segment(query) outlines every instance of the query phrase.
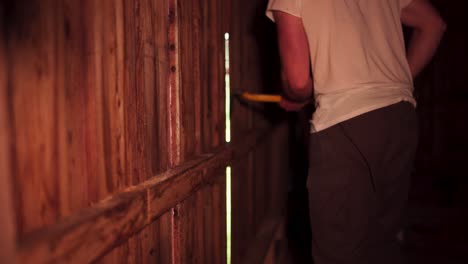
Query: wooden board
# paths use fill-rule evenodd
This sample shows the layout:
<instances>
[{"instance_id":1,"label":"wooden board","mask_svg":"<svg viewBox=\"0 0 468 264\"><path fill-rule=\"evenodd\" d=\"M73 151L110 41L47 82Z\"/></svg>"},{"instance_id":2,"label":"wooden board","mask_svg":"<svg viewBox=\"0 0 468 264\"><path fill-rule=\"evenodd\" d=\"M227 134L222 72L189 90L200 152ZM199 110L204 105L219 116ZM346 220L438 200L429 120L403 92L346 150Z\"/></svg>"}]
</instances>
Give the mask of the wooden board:
<instances>
[{"instance_id":1,"label":"wooden board","mask_svg":"<svg viewBox=\"0 0 468 264\"><path fill-rule=\"evenodd\" d=\"M1 219L9 231L4 238L7 258L17 255L22 263L86 263L90 262L115 263L224 263L226 259L226 234L225 167L235 161L233 183L237 209L245 215L236 216L233 227L237 246L247 246L243 238L250 239L256 231L271 202L273 184L261 184L268 179L267 167L274 148L270 147L273 126L264 120L264 116L240 105L233 109L233 132L236 136L232 144L226 145L224 141L224 33L232 27L233 85L257 91L262 90L259 58L253 45L256 39L249 20L242 18L259 13L257 2L200 0L193 1L167 0L98 1L88 0L25 0L12 2L15 23L9 24L7 38L0 46L1 56L0 124L6 131L1 137L0 158L2 193L0 204L8 217ZM244 193L243 182L247 187L248 196L238 196ZM245 223L249 233L240 230ZM239 249L233 259L239 259Z\"/></svg>"},{"instance_id":2,"label":"wooden board","mask_svg":"<svg viewBox=\"0 0 468 264\"><path fill-rule=\"evenodd\" d=\"M0 129L3 133L0 133L0 210L2 213L2 217L0 217L0 231L2 235L0 238L0 263L15 263L15 253L16 235L14 206L12 184L12 178L13 174L11 168L11 161L12 137L10 129L10 123L11 113L10 108L11 104L8 103L8 84L7 80L8 70L8 59L5 48L5 43L0 40ZM3 21L0 21L0 36L3 36Z\"/></svg>"}]
</instances>

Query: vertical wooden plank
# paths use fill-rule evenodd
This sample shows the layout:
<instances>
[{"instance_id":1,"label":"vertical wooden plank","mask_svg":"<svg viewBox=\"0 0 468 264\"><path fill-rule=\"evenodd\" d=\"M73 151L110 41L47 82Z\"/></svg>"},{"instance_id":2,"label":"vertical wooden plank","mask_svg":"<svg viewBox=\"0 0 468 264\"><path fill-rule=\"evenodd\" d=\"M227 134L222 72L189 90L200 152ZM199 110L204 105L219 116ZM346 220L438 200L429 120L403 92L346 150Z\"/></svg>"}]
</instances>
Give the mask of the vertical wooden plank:
<instances>
[{"instance_id":1,"label":"vertical wooden plank","mask_svg":"<svg viewBox=\"0 0 468 264\"><path fill-rule=\"evenodd\" d=\"M191 29L186 31L193 33L192 52L192 59L194 63L192 67L193 73L193 86L192 88L194 93L192 98L186 98L194 102L194 130L193 132L195 141L189 143L193 144L194 154L185 156L188 157L195 156L201 154L202 144L202 131L201 124L203 116L202 115L202 91L209 88L205 86L201 87L201 64L207 64L206 49L207 47L203 45L202 36L201 14L203 9L207 9L207 6L202 6L202 0L194 0L191 12L193 20Z\"/></svg>"},{"instance_id":2,"label":"vertical wooden plank","mask_svg":"<svg viewBox=\"0 0 468 264\"><path fill-rule=\"evenodd\" d=\"M123 1L115 1L116 41L116 65L117 63L116 72L116 92L114 104L117 103L117 108L114 108L115 114L114 120L116 120L116 133L115 146L116 150L121 150L118 154L117 166L117 170L122 170L122 174L118 178L118 186L128 186L128 172L129 170L126 159L127 147L126 141L127 137L127 133L125 127L125 110L124 105L126 105L125 92L125 51L126 47L125 34L125 14Z\"/></svg>"},{"instance_id":3,"label":"vertical wooden plank","mask_svg":"<svg viewBox=\"0 0 468 264\"><path fill-rule=\"evenodd\" d=\"M150 148L155 140L153 130L153 125L155 115L154 111L155 93L155 54L154 31L152 26L153 14L153 2L150 0L139 0L136 11L137 29L137 54L141 54L136 58L139 60L137 70L137 81L142 92L138 95L140 102L144 107L138 108L136 115L144 114L140 121L144 123L140 132L145 134L140 142L143 146L143 156L138 157L145 165L146 174L141 181L151 178L153 175L152 170L153 152ZM136 237L138 247L137 255L141 259L137 259L136 263L151 263L153 257L150 252L155 243L154 230L154 224L151 224ZM143 108L145 112L140 112Z\"/></svg>"},{"instance_id":4,"label":"vertical wooden plank","mask_svg":"<svg viewBox=\"0 0 468 264\"><path fill-rule=\"evenodd\" d=\"M252 81L259 72L258 65L252 64L252 58L257 56L254 47L251 42L252 34L251 20L245 19L235 19L242 17L251 17L250 11L255 2L243 1L231 1L232 18L230 40L231 52L230 56L231 62L231 86L233 92L254 91L259 84ZM246 107L246 104L234 99L233 97L232 106L232 142L242 141L242 137L253 127L253 110L258 109L259 105L252 107Z\"/></svg>"},{"instance_id":5,"label":"vertical wooden plank","mask_svg":"<svg viewBox=\"0 0 468 264\"><path fill-rule=\"evenodd\" d=\"M103 27L103 11L105 7L102 1L92 1L89 6L89 13L93 17L86 22L91 24L92 43L90 45L93 51L89 64L89 69L92 81L89 87L90 91L88 114L88 119L90 123L90 127L88 143L91 147L89 148L87 153L83 153L88 159L89 177L92 177L88 186L90 194L90 200L87 205L98 201L108 196L113 190L108 188L105 171L104 141L103 114L103 72L107 70L107 65L103 68L103 40L102 36L107 33L107 29Z\"/></svg>"},{"instance_id":6,"label":"vertical wooden plank","mask_svg":"<svg viewBox=\"0 0 468 264\"><path fill-rule=\"evenodd\" d=\"M145 73L145 13L144 9L147 7L144 0L138 0L136 1L123 1L124 29L124 82L123 93L125 98L124 111L125 141L127 174L126 183L130 186L138 184L152 176L149 163L151 159L147 144L148 142L148 125L146 100ZM136 236L128 240L117 255L128 263L141 263L143 258L143 240Z\"/></svg>"},{"instance_id":7,"label":"vertical wooden plank","mask_svg":"<svg viewBox=\"0 0 468 264\"><path fill-rule=\"evenodd\" d=\"M194 245L192 244L194 240L194 235L193 230L189 229L196 215L191 214L190 208L194 206L193 199L189 199L176 206L173 210L173 231L172 235L173 239L172 256L173 261L177 264L181 263L185 263L190 260L191 261L195 261L194 256Z\"/></svg>"},{"instance_id":8,"label":"vertical wooden plank","mask_svg":"<svg viewBox=\"0 0 468 264\"><path fill-rule=\"evenodd\" d=\"M251 153L242 158L236 161L232 167L232 262L237 264L240 260L240 257L244 254L246 250L256 233L255 219L258 201L257 202L255 179L262 176L258 174L252 174L250 166ZM257 172L256 170L252 172Z\"/></svg>"},{"instance_id":9,"label":"vertical wooden plank","mask_svg":"<svg viewBox=\"0 0 468 264\"><path fill-rule=\"evenodd\" d=\"M45 1L35 6L35 16L28 22L25 28L13 28L13 33L9 40L10 67L10 82L12 109L12 124L14 137L14 165L12 169L15 174L15 199L18 203L17 220L18 235L47 224L51 224L57 219L59 204L57 186L57 170L55 142L57 135L56 122L57 118L56 105L56 93L55 72L56 68L54 51L56 38L54 23L55 9L56 5L50 1ZM17 19L25 19L23 16Z\"/></svg>"},{"instance_id":10,"label":"vertical wooden plank","mask_svg":"<svg viewBox=\"0 0 468 264\"><path fill-rule=\"evenodd\" d=\"M146 147L147 153L146 158L149 165L147 177L152 177L155 172L159 170L159 163L157 159L159 155L154 149L157 145L158 138L157 135L159 120L157 120L156 103L157 103L156 92L157 88L156 77L156 59L155 30L156 24L154 23L155 17L154 0L145 0L141 2L140 14L140 18L142 25L142 44L144 52L144 78L145 96L147 131L147 138ZM167 87L158 87L161 89L167 89Z\"/></svg>"},{"instance_id":11,"label":"vertical wooden plank","mask_svg":"<svg viewBox=\"0 0 468 264\"><path fill-rule=\"evenodd\" d=\"M213 209L213 239L214 243L213 252L213 263L217 264L219 263L221 264L226 263L227 258L226 253L227 246L226 227L226 179L224 172L220 172L219 180L214 184L212 189Z\"/></svg>"},{"instance_id":12,"label":"vertical wooden plank","mask_svg":"<svg viewBox=\"0 0 468 264\"><path fill-rule=\"evenodd\" d=\"M140 20L141 12L141 0L133 2L124 1L125 41L125 78L124 95L126 99L125 110L126 147L127 169L127 173L129 177L129 184L134 185L148 178L149 168L148 160L146 157L147 153L147 126L145 94L144 79L144 63L142 31L142 24Z\"/></svg>"},{"instance_id":13,"label":"vertical wooden plank","mask_svg":"<svg viewBox=\"0 0 468 264\"><path fill-rule=\"evenodd\" d=\"M159 223L157 229L157 253L158 263L173 263L172 258L172 247L173 243L172 228L173 212L171 210L160 217L158 221Z\"/></svg>"},{"instance_id":14,"label":"vertical wooden plank","mask_svg":"<svg viewBox=\"0 0 468 264\"><path fill-rule=\"evenodd\" d=\"M129 263L142 264L149 263L168 264L172 263L172 230L171 228L173 215L172 211L168 211L146 227L137 234L96 261L96 263L111 264L125 264ZM141 243L137 243L138 240Z\"/></svg>"},{"instance_id":15,"label":"vertical wooden plank","mask_svg":"<svg viewBox=\"0 0 468 264\"><path fill-rule=\"evenodd\" d=\"M226 85L225 81L226 73L225 63L225 32L230 34L229 30L230 4L230 0L224 0L217 3L217 8L213 11L217 16L217 30L220 35L217 43L218 47L217 56L217 60L213 63L217 65L218 71L218 82L214 84L218 86L217 92L213 92L212 98L218 102L217 109L216 105L213 107L214 117L216 124L214 124L214 130L219 138L219 144L225 144L225 119L226 121L225 108L226 99L225 91ZM212 145L216 146L218 145L215 140ZM229 98L233 98L230 94Z\"/></svg>"},{"instance_id":16,"label":"vertical wooden plank","mask_svg":"<svg viewBox=\"0 0 468 264\"><path fill-rule=\"evenodd\" d=\"M125 140L124 117L123 105L125 105L123 87L123 76L124 39L123 31L124 29L122 1L102 1L103 8L102 13L103 27L106 31L106 34L102 34L102 51L103 107L104 145L105 166L106 170L105 175L107 189L113 191L119 190L125 187L126 162L125 161Z\"/></svg>"},{"instance_id":17,"label":"vertical wooden plank","mask_svg":"<svg viewBox=\"0 0 468 264\"><path fill-rule=\"evenodd\" d=\"M124 264L130 263L141 264L150 264L154 263L163 264L168 264L172 263L172 234L171 230L172 220L172 211L168 211L162 215L155 221L151 223L146 227L126 241L122 241L123 243L96 261L95 263Z\"/></svg>"},{"instance_id":18,"label":"vertical wooden plank","mask_svg":"<svg viewBox=\"0 0 468 264\"><path fill-rule=\"evenodd\" d=\"M0 219L0 247L0 263L15 263L16 236L15 215L13 200L12 181L13 174L11 169L12 139L10 135L12 124L10 118L11 113L9 107L11 104L8 99L8 62L6 50L6 44L7 38L0 40L0 132L0 210L2 213ZM3 21L0 21L0 36L5 36L3 30Z\"/></svg>"},{"instance_id":19,"label":"vertical wooden plank","mask_svg":"<svg viewBox=\"0 0 468 264\"><path fill-rule=\"evenodd\" d=\"M156 98L155 107L155 120L153 120L153 126L155 135L155 139L152 145L153 154L152 169L154 174L163 171L169 167L169 154L177 150L170 150L162 153L160 150L170 149L169 129L170 129L169 123L172 110L169 107L169 90L175 87L170 85L170 73L171 68L169 55L170 51L173 57L176 49L176 43L169 43L169 27L170 23L169 8L169 0L160 1L153 0L154 16L153 27L155 31L154 38L156 49L155 59L156 61L155 93ZM176 29L173 21L171 25L172 30Z\"/></svg>"},{"instance_id":20,"label":"vertical wooden plank","mask_svg":"<svg viewBox=\"0 0 468 264\"><path fill-rule=\"evenodd\" d=\"M201 152L201 129L200 125L201 119L201 105L200 69L200 54L202 47L200 41L200 11L199 7L200 1L198 0L186 2L187 1L179 2L180 12L180 29L179 33L180 43L180 52L179 50L180 62L181 80L180 84L181 112L181 144L183 160L188 160L194 157Z\"/></svg>"},{"instance_id":21,"label":"vertical wooden plank","mask_svg":"<svg viewBox=\"0 0 468 264\"><path fill-rule=\"evenodd\" d=\"M216 17L211 15L211 1L207 0L199 0L200 9L200 19L199 24L200 28L199 37L201 48L199 57L200 61L200 92L201 110L202 116L200 117L201 121L201 152L209 151L212 139L212 132L210 127L213 122L211 108L213 102L212 101L211 94L214 89L211 85L211 83L215 77L211 75L212 54L214 46L210 45L210 36L212 32L210 29L210 22L215 23Z\"/></svg>"},{"instance_id":22,"label":"vertical wooden plank","mask_svg":"<svg viewBox=\"0 0 468 264\"><path fill-rule=\"evenodd\" d=\"M204 221L203 223L204 211L203 209L205 201L202 200L202 189L175 207L173 222L173 257L174 263L205 263L204 246L205 239L204 234Z\"/></svg>"},{"instance_id":23,"label":"vertical wooden plank","mask_svg":"<svg viewBox=\"0 0 468 264\"><path fill-rule=\"evenodd\" d=\"M169 0L169 43L170 48L169 59L170 65L169 86L168 103L169 107L168 116L169 140L169 163L171 167L180 163L181 159L181 133L180 87L179 51L181 47L179 41L179 11L178 0Z\"/></svg>"},{"instance_id":24,"label":"vertical wooden plank","mask_svg":"<svg viewBox=\"0 0 468 264\"><path fill-rule=\"evenodd\" d=\"M65 39L65 58L64 62L65 74L65 92L67 111L66 125L67 129L67 140L69 152L68 158L69 195L70 210L72 211L84 208L106 196L109 192L105 183L105 165L104 161L102 92L101 59L101 17L98 13L100 8L95 1L65 1L64 6Z\"/></svg>"},{"instance_id":25,"label":"vertical wooden plank","mask_svg":"<svg viewBox=\"0 0 468 264\"><path fill-rule=\"evenodd\" d=\"M197 204L199 213L198 226L202 231L198 233L199 249L202 251L198 253L203 256L202 263L213 263L214 251L215 246L214 243L214 235L216 228L215 224L213 221L214 216L213 213L213 190L212 186L207 186L198 192L197 199Z\"/></svg>"},{"instance_id":26,"label":"vertical wooden plank","mask_svg":"<svg viewBox=\"0 0 468 264\"><path fill-rule=\"evenodd\" d=\"M126 152L126 158L125 162L127 167L126 178L126 185L130 186L138 182L141 178L138 167L135 166L139 163L136 159L138 156L138 140L133 137L137 136L137 122L135 114L138 93L136 90L138 89L136 79L136 44L135 1L128 1L122 0L123 14L123 34L124 54L123 61L122 60L124 81L123 92L125 100L124 109L124 121Z\"/></svg>"},{"instance_id":27,"label":"vertical wooden plank","mask_svg":"<svg viewBox=\"0 0 468 264\"><path fill-rule=\"evenodd\" d=\"M194 208L196 212L195 217L194 225L189 228L195 233L195 242L194 240L196 258L198 263L206 263L208 262L206 254L206 247L210 246L205 236L206 233L204 220L207 213L206 211L210 209L210 201L205 200L204 194L209 187L205 187L199 190L194 196L195 204Z\"/></svg>"},{"instance_id":28,"label":"vertical wooden plank","mask_svg":"<svg viewBox=\"0 0 468 264\"><path fill-rule=\"evenodd\" d=\"M68 150L67 161L68 166L67 177L67 187L66 196L64 200L67 208L68 213L80 208L89 201L88 184L88 177L86 169L86 157L82 154L86 152L86 131L87 127L86 108L87 90L86 61L90 59L87 57L91 52L90 47L86 47L86 41L89 41L82 27L83 20L82 16L85 11L83 10L87 3L77 5L74 1L64 1L63 6L65 39L64 48L65 52L64 65L64 84L66 107L66 120L67 146Z\"/></svg>"},{"instance_id":29,"label":"vertical wooden plank","mask_svg":"<svg viewBox=\"0 0 468 264\"><path fill-rule=\"evenodd\" d=\"M202 51L205 53L200 56L201 91L203 136L203 152L209 152L215 147L224 142L224 54L224 45L223 16L218 15L226 13L221 8L223 4L218 1L204 0L200 2L205 7L201 9L202 14L200 18L201 24L200 38L203 46Z\"/></svg>"},{"instance_id":30,"label":"vertical wooden plank","mask_svg":"<svg viewBox=\"0 0 468 264\"><path fill-rule=\"evenodd\" d=\"M64 18L65 14L64 4L63 1L55 1L56 11L54 18L54 23L56 28L55 33L56 38L54 50L56 59L55 60L55 70L56 74L55 79L55 87L56 100L55 105L57 118L55 122L56 124L56 149L54 159L57 167L56 176L58 187L59 213L60 218L71 214L70 197L70 190L71 186L69 180L68 174L69 170L68 157L68 146L69 134L67 130L68 107L66 97L65 81L66 75L65 63L66 59L65 48L66 38L69 31L69 25Z\"/></svg>"},{"instance_id":31,"label":"vertical wooden plank","mask_svg":"<svg viewBox=\"0 0 468 264\"><path fill-rule=\"evenodd\" d=\"M256 221L255 220L259 212L256 212L258 200L257 202L256 197L256 189L255 180L257 176L255 168L259 165L255 161L254 150L247 155L245 174L246 180L247 184L245 190L245 194L247 198L251 202L246 205L246 218L245 216L247 226L250 226L250 231L253 235L255 232L255 225Z\"/></svg>"}]
</instances>

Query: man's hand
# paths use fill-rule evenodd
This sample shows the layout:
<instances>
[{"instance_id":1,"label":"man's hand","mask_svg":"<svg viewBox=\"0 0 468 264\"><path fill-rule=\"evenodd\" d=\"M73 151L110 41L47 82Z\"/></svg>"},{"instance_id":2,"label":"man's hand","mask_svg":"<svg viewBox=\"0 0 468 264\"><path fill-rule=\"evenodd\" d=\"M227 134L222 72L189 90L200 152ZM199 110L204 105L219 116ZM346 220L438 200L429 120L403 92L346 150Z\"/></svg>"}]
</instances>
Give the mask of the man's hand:
<instances>
[{"instance_id":1,"label":"man's hand","mask_svg":"<svg viewBox=\"0 0 468 264\"><path fill-rule=\"evenodd\" d=\"M284 110L289 112L298 111L300 110L309 103L308 101L304 103L297 103L289 101L283 98L282 98L280 102L279 103L280 107L284 109Z\"/></svg>"}]
</instances>

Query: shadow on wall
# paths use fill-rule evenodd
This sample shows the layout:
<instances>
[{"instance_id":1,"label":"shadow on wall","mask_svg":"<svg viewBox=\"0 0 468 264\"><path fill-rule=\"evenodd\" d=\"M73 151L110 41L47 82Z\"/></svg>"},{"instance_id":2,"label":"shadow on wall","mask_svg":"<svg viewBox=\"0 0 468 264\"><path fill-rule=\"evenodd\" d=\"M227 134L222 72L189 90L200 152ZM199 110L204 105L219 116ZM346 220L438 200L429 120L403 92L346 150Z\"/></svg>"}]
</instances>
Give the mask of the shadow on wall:
<instances>
[{"instance_id":1,"label":"shadow on wall","mask_svg":"<svg viewBox=\"0 0 468 264\"><path fill-rule=\"evenodd\" d=\"M2 0L0 3L0 20L3 27L2 31L3 31L2 41L8 40L10 38L14 36L20 39L24 38L30 30L30 25L34 20L36 16L39 5L39 0Z\"/></svg>"},{"instance_id":2,"label":"shadow on wall","mask_svg":"<svg viewBox=\"0 0 468 264\"><path fill-rule=\"evenodd\" d=\"M251 19L249 28L256 41L256 54L258 54L259 64L261 68L259 69L262 86L261 92L269 94L279 94L281 91L280 68L280 62L277 43L277 38L275 24L266 17L265 13L268 2L267 0L257 1L258 4L255 10L255 15ZM285 113L279 108L277 104L266 104L263 109L264 111L264 117L269 121L273 123L284 119Z\"/></svg>"},{"instance_id":3,"label":"shadow on wall","mask_svg":"<svg viewBox=\"0 0 468 264\"><path fill-rule=\"evenodd\" d=\"M309 120L314 110L312 103L301 112L287 113L280 108L275 104L269 104L264 107L265 118L273 123L278 122L286 118L288 120L289 132L289 155L284 158L289 159L290 167L288 200L287 219L287 234L289 242L289 248L296 263L312 263L310 252L311 236L308 207L308 195L306 186L306 182L308 174L308 156ZM266 17L265 12L268 1L262 1L256 9L255 14L251 21L251 32L256 37L257 51L260 61L261 69L260 69L263 88L262 92L267 93L281 93L281 87L280 73L281 69L280 60L278 50L276 28L274 23Z\"/></svg>"}]
</instances>

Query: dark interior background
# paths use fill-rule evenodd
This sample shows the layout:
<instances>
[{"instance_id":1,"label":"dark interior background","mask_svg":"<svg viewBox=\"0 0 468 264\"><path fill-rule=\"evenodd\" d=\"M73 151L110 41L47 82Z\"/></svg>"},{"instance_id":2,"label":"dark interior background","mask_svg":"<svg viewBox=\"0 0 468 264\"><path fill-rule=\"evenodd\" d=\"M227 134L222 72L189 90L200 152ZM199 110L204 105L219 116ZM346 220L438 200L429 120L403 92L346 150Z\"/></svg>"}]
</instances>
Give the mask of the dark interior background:
<instances>
[{"instance_id":1,"label":"dark interior background","mask_svg":"<svg viewBox=\"0 0 468 264\"><path fill-rule=\"evenodd\" d=\"M464 252L468 246L466 238L468 234L468 208L468 92L466 64L468 60L467 42L468 34L465 22L468 11L468 1L453 1L433 0L432 2L446 22L448 27L437 54L426 68L415 80L415 95L418 102L417 111L419 116L420 132L420 142L413 175L408 214L406 236L406 246L413 261L424 263L467 263L468 258ZM308 118L314 109L307 109L299 113L288 114L291 131L291 148L290 157L292 166L291 171L289 201L289 233L291 247L300 264L309 258L310 228L308 223L306 179L307 175L307 148ZM264 78L265 87L274 92L279 90L278 81L279 63L277 59L277 48L273 41L276 37L274 26L264 15L265 2L259 9L257 20L258 42L260 53L265 59ZM407 42L411 36L411 29L403 28Z\"/></svg>"}]
</instances>

